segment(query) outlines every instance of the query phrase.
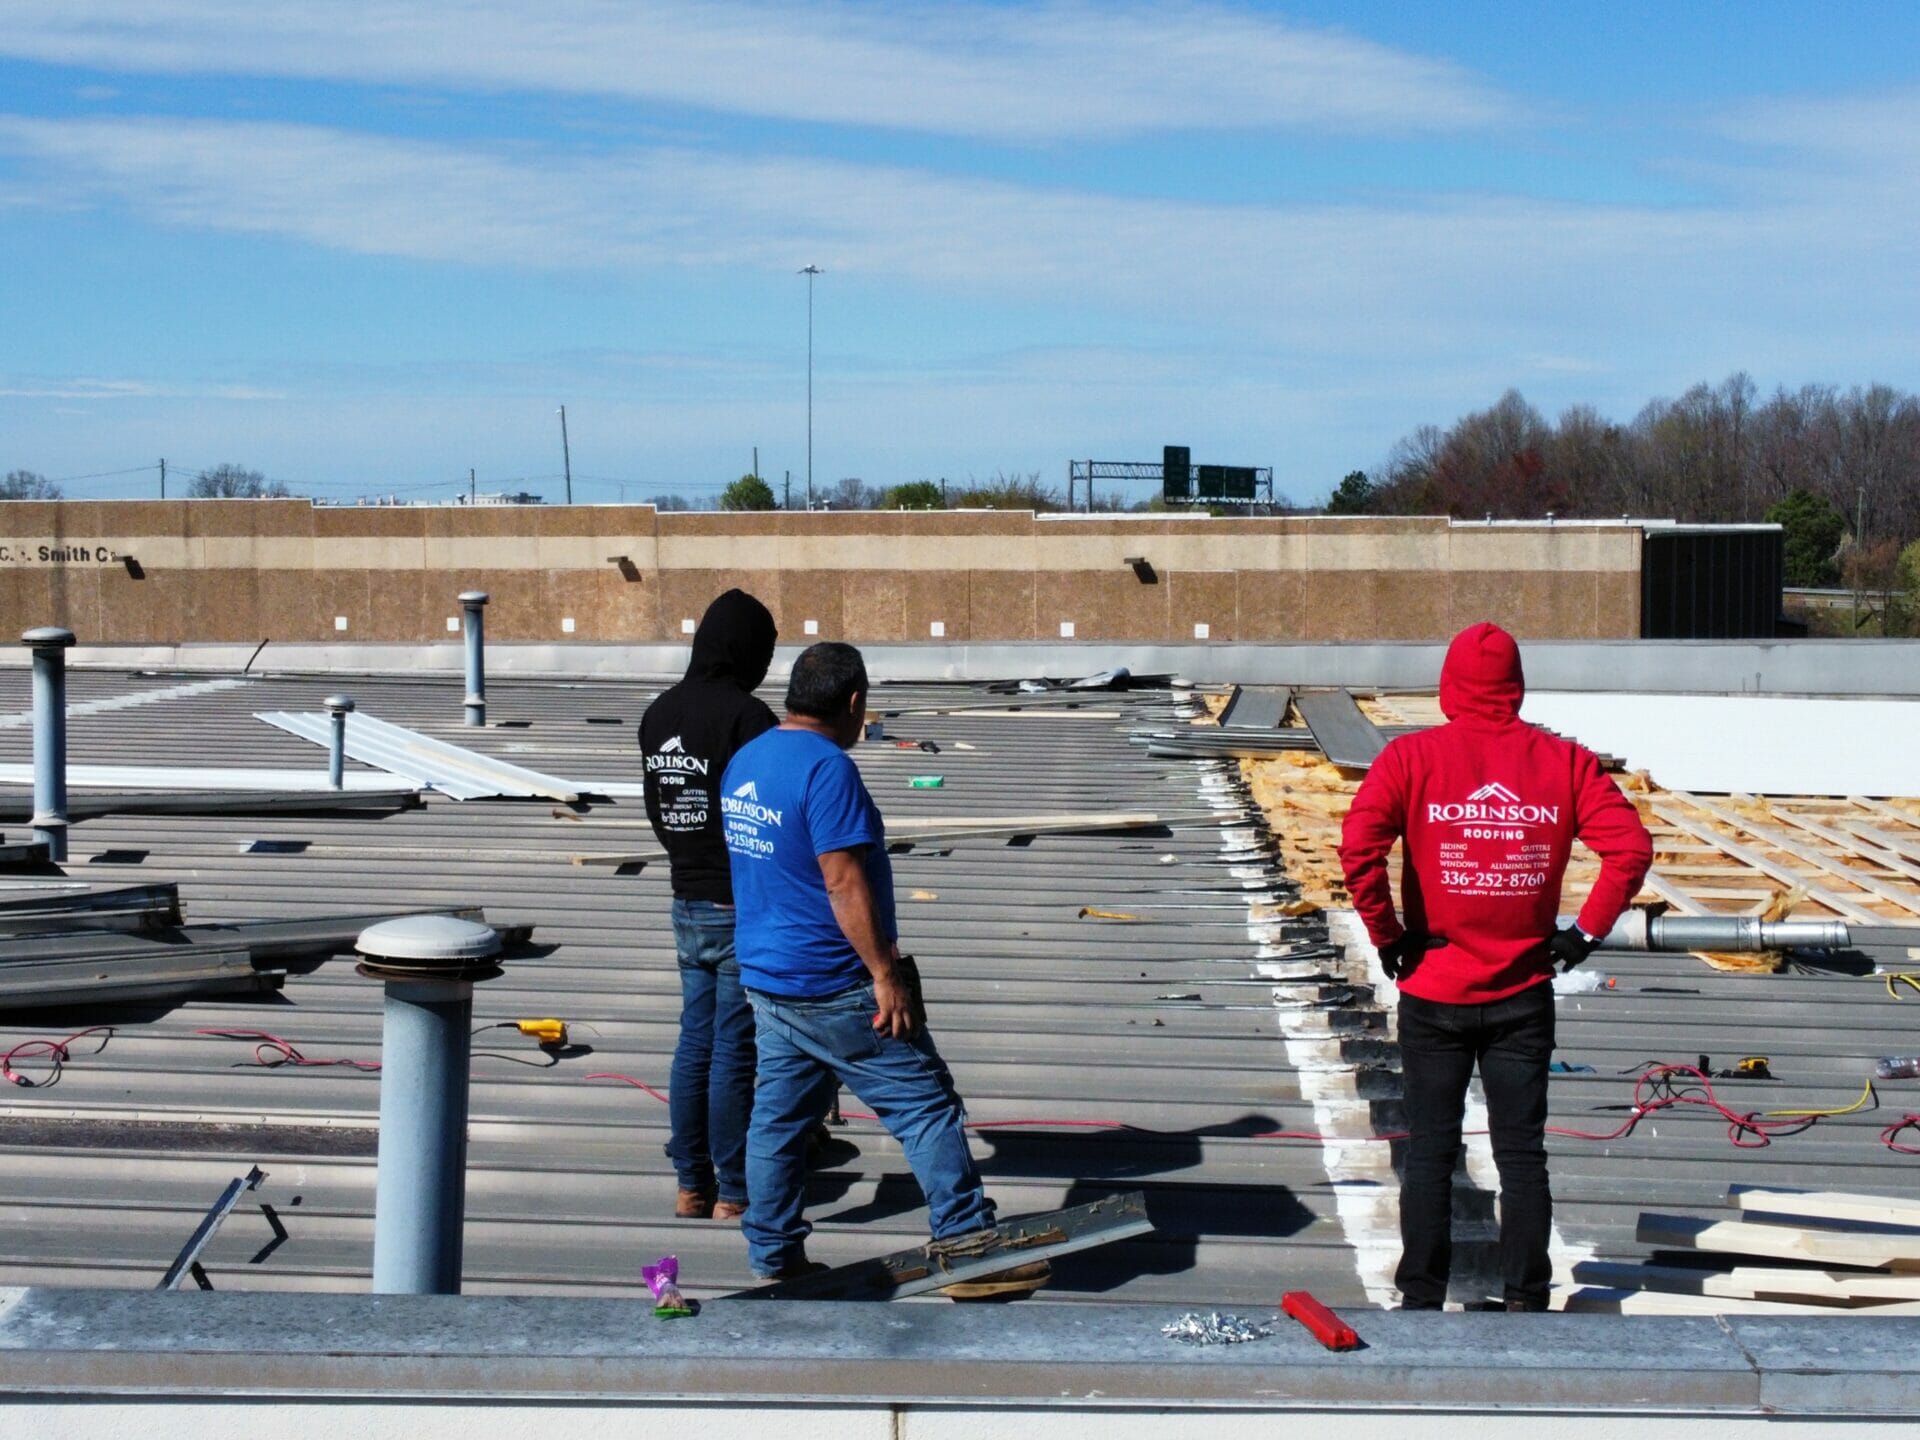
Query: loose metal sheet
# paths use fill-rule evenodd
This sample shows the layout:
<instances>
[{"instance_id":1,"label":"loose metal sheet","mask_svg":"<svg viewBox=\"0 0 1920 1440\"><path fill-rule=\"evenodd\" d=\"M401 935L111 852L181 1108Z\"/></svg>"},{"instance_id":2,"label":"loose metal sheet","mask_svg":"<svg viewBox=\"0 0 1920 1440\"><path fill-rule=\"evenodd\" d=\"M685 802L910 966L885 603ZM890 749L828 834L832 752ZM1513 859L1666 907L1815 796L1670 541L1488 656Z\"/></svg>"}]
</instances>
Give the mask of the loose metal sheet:
<instances>
[{"instance_id":1,"label":"loose metal sheet","mask_svg":"<svg viewBox=\"0 0 1920 1440\"><path fill-rule=\"evenodd\" d=\"M1271 730L1284 726L1293 694L1291 687L1244 686L1235 688L1231 699L1219 716L1219 724L1223 727L1248 728Z\"/></svg>"},{"instance_id":2,"label":"loose metal sheet","mask_svg":"<svg viewBox=\"0 0 1920 1440\"><path fill-rule=\"evenodd\" d=\"M581 790L570 782L500 760L380 720L362 711L346 716L345 750L348 757L461 800L502 797L542 797L570 804L578 799ZM326 748L331 746L332 719L329 715L291 712L261 712L255 718Z\"/></svg>"},{"instance_id":3,"label":"loose metal sheet","mask_svg":"<svg viewBox=\"0 0 1920 1440\"><path fill-rule=\"evenodd\" d=\"M1295 698L1295 705L1323 752L1334 764L1350 768L1368 769L1385 747L1385 740L1375 726L1362 712L1348 690L1332 691L1302 691Z\"/></svg>"}]
</instances>

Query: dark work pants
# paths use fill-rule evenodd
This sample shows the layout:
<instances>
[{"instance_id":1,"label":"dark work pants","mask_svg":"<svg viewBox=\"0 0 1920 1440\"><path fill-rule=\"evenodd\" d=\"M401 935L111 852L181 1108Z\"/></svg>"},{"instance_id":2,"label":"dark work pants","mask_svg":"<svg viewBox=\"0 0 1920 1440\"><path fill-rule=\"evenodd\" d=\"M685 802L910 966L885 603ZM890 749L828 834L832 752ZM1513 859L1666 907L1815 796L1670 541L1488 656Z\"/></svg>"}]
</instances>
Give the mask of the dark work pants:
<instances>
[{"instance_id":1,"label":"dark work pants","mask_svg":"<svg viewBox=\"0 0 1920 1440\"><path fill-rule=\"evenodd\" d=\"M1552 985L1542 982L1506 999L1483 1005L1439 1003L1402 993L1399 1000L1399 1040L1403 1064L1405 1111L1409 1130L1400 1205L1403 1255L1395 1278L1407 1309L1438 1308L1445 1302L1451 1263L1452 1176L1461 1150L1463 1105L1477 1063L1487 1104L1493 1152L1500 1176L1500 1248L1505 1300L1543 1309L1549 1293L1551 1205L1544 1143L1549 1065L1555 1039Z\"/></svg>"}]
</instances>

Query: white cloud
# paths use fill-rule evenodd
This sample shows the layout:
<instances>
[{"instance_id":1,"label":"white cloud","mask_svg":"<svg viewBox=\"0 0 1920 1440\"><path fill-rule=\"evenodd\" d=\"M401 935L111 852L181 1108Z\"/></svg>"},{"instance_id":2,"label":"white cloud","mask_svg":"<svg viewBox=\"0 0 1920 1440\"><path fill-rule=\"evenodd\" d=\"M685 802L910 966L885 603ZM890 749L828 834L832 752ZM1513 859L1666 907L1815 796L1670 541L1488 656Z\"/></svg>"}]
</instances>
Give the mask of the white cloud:
<instances>
[{"instance_id":1,"label":"white cloud","mask_svg":"<svg viewBox=\"0 0 1920 1440\"><path fill-rule=\"evenodd\" d=\"M179 385L142 379L79 377L44 378L0 375L0 398L87 401L116 401L162 399L211 399L237 401L277 401L287 399L286 392L242 384Z\"/></svg>"},{"instance_id":2,"label":"white cloud","mask_svg":"<svg viewBox=\"0 0 1920 1440\"><path fill-rule=\"evenodd\" d=\"M1713 207L1684 210L1572 204L1475 196L1371 205L1225 206L1133 199L817 159L768 159L673 149L637 149L600 157L516 147L461 147L276 123L0 117L0 152L19 157L11 200L63 207L113 205L165 226L282 236L340 251L538 270L594 270L634 276L662 268L783 272L806 260L943 294L1124 307L1164 316L1193 314L1229 329L1336 349L1369 326L1393 325L1397 345L1444 344L1465 320L1480 328L1530 330L1541 317L1524 306L1588 309L1597 289L1657 271L1664 292L1683 280L1700 299L1725 293L1727 255L1792 247L1806 239L1787 218Z\"/></svg>"},{"instance_id":3,"label":"white cloud","mask_svg":"<svg viewBox=\"0 0 1920 1440\"><path fill-rule=\"evenodd\" d=\"M1043 0L1033 5L830 1L805 5L739 0L692 4L639 0L439 0L436 4L396 5L389 0L304 0L299 6L220 0L9 0L0 10L0 54L49 63L167 74L239 74L496 91L588 94L774 118L1022 141L1163 131L1288 127L1340 132L1457 130L1513 118L1513 104L1449 62L1406 53L1338 31L1297 25L1205 0L1100 4L1092 0Z\"/></svg>"}]
</instances>

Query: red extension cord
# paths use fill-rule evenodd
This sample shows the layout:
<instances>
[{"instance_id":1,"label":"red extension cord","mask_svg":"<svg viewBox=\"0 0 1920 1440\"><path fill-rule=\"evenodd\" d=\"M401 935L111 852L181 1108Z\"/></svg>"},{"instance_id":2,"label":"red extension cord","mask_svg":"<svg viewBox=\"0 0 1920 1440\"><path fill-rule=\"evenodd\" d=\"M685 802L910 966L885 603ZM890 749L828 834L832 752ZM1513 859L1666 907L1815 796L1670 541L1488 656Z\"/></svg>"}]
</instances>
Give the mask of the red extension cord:
<instances>
[{"instance_id":1,"label":"red extension cord","mask_svg":"<svg viewBox=\"0 0 1920 1440\"><path fill-rule=\"evenodd\" d=\"M1810 1129L1822 1116L1815 1114L1769 1114L1757 1111L1740 1112L1720 1100L1709 1075L1692 1064L1661 1064L1648 1067L1636 1080L1632 1105L1626 1118L1611 1131L1596 1132L1549 1125L1548 1133L1567 1138L1604 1143L1627 1138L1643 1120L1666 1109L1685 1106L1709 1109L1726 1120L1728 1142L1739 1148L1761 1148L1780 1138ZM57 1082L76 1042L99 1033L101 1050L114 1033L113 1026L92 1026L58 1040L39 1038L22 1041L0 1055L0 1080L27 1088L43 1088ZM379 1072L380 1062L348 1058L311 1059L289 1040L264 1030L197 1028L195 1035L254 1041L255 1062L264 1067L343 1067L365 1072ZM1021 1128L1136 1130L1142 1128L1118 1120L1041 1117L969 1122L971 1131ZM1907 1144L1900 1136L1912 1129L1920 1139L1920 1114L1908 1113L1882 1129L1878 1141L1889 1150L1902 1155L1920 1155L1920 1144ZM630 1076L616 1072L591 1072L585 1079L618 1081L638 1089L663 1104L669 1102L667 1093ZM1257 1133L1248 1138L1322 1143L1329 1139L1318 1132L1277 1130ZM16 1069L17 1061L46 1060L52 1069L39 1080ZM1344 1138L1364 1144L1408 1139L1407 1131ZM842 1111L844 1118L878 1123L878 1117L865 1112ZM1478 1136L1486 1131L1462 1132Z\"/></svg>"}]
</instances>

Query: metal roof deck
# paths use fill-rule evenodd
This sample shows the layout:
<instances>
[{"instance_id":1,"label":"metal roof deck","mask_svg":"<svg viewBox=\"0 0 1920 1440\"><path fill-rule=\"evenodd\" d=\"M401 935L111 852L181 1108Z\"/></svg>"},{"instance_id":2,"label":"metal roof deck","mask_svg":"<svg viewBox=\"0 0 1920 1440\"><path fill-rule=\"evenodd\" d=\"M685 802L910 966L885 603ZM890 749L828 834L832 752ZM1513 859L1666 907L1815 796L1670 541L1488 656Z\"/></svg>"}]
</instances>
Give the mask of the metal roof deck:
<instances>
[{"instance_id":1,"label":"metal roof deck","mask_svg":"<svg viewBox=\"0 0 1920 1440\"><path fill-rule=\"evenodd\" d=\"M899 716L889 733L941 744L939 755L863 744L855 755L888 817L1142 810L1183 817L1168 832L937 841L894 855L903 941L922 961L936 1036L978 1123L976 1150L1003 1214L1038 1211L1142 1186L1160 1233L1059 1261L1050 1295L1217 1307L1271 1305L1281 1288L1308 1288L1332 1304L1364 1303L1353 1238L1319 1144L1255 1139L1259 1131L1315 1131L1320 1075L1301 1076L1278 1025L1274 992L1310 1000L1350 1061L1386 1065L1357 1075L1357 1097L1383 1131L1399 1120L1387 1032L1354 961L1318 957L1319 920L1266 922L1267 942L1303 944L1302 976L1324 966L1343 988L1263 973L1249 903L1276 893L1253 810L1240 811L1226 761L1153 760L1127 735L1185 718L1177 692L1085 694L1076 709ZM639 1265L674 1251L695 1294L747 1285L744 1243L729 1226L673 1220L664 1105L595 1071L620 1072L664 1090L679 1009L664 862L584 867L573 856L654 848L639 801L595 802L578 815L543 800L457 802L432 795L422 809L384 816L101 816L74 825L69 873L78 879L178 881L190 920L315 916L416 905L474 904L535 927L534 952L476 991L476 1022L558 1014L593 1053L553 1064L511 1031L475 1040L466 1260L469 1293L639 1294ZM369 1279L378 1076L344 1069L257 1069L247 1043L194 1035L213 1026L273 1031L315 1058L379 1058L380 989L336 959L263 1001L208 1000L124 1023L97 1055L80 1045L57 1086L0 1094L0 1163L7 1177L0 1282L151 1286L224 1183L256 1160L269 1172L256 1200L273 1206L290 1234L279 1246L250 1199L204 1257L221 1289L364 1289ZM633 729L657 684L495 678L485 730L463 728L458 677L263 677L235 687L181 691L182 677L73 671L69 747L74 763L325 768L324 750L253 719L254 711L311 709L342 688L377 717L581 783L640 779ZM1553 1080L1553 1123L1603 1131L1619 1123L1637 1062L1769 1054L1780 1081L1723 1084L1742 1108L1837 1107L1854 1101L1875 1055L1912 1052L1920 1000L1893 1002L1873 979L1848 974L1724 975L1682 956L1603 957L1616 988L1560 1001L1560 1056L1598 1071ZM1836 1119L1757 1151L1729 1147L1721 1120L1666 1111L1621 1143L1553 1142L1557 1219L1567 1245L1611 1259L1643 1255L1631 1232L1640 1208L1715 1207L1732 1182L1907 1193L1917 1163L1876 1143L1898 1090L1890 1084L1881 1113ZM816 1256L837 1263L911 1244L925 1233L920 1199L897 1148L877 1126L855 1122L809 1192ZM886 709L997 701L956 686L878 691ZM0 1044L77 1029L41 1015L0 1018ZM27 708L26 675L0 669L0 712ZM29 728L0 726L0 761L29 758ZM995 1120L1116 1121L1133 1129L1004 1127ZM87 710L85 702L157 691L145 704ZM1460 1204L1468 1235L1489 1202L1467 1193ZM1080 917L1082 907L1130 913L1132 922ZM947 777L941 790L908 788L924 772Z\"/></svg>"}]
</instances>

